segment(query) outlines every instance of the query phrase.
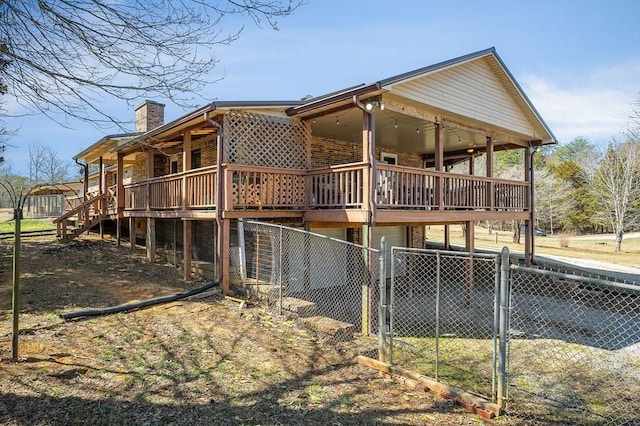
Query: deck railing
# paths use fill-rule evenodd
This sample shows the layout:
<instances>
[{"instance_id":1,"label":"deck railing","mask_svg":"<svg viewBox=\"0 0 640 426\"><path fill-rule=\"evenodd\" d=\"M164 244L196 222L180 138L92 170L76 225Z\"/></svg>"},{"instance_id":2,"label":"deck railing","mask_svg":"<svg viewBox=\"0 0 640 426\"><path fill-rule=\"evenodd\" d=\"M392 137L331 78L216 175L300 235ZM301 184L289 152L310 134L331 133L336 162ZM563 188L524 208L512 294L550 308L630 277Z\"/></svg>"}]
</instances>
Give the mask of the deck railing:
<instances>
[{"instance_id":1,"label":"deck railing","mask_svg":"<svg viewBox=\"0 0 640 426\"><path fill-rule=\"evenodd\" d=\"M309 170L269 168L231 164L222 166L225 191L224 205L226 210L270 209L297 210L367 208L369 196L365 190L369 171L366 163L354 163ZM524 211L528 209L529 184L525 182L450 173L377 163L375 176L376 186L373 195L377 209L443 210L489 210ZM151 179L133 184L125 185L125 210L211 209L216 207L217 192L217 175L215 166L203 168Z\"/></svg>"},{"instance_id":2,"label":"deck railing","mask_svg":"<svg viewBox=\"0 0 640 426\"><path fill-rule=\"evenodd\" d=\"M365 202L364 195L364 175L366 168L366 163L356 163L354 164L342 165L312 170L307 173L310 193L309 208L362 208Z\"/></svg>"},{"instance_id":3,"label":"deck railing","mask_svg":"<svg viewBox=\"0 0 640 426\"><path fill-rule=\"evenodd\" d=\"M226 205L228 210L257 208L302 209L306 204L305 198L306 190L306 170L287 169L234 165L225 165L224 169L226 193Z\"/></svg>"},{"instance_id":4,"label":"deck railing","mask_svg":"<svg viewBox=\"0 0 640 426\"><path fill-rule=\"evenodd\" d=\"M216 167L212 166L164 176L158 177L124 186L125 194L125 210L166 210L187 208L192 209L214 208L216 204ZM189 196L183 198L183 191Z\"/></svg>"}]
</instances>

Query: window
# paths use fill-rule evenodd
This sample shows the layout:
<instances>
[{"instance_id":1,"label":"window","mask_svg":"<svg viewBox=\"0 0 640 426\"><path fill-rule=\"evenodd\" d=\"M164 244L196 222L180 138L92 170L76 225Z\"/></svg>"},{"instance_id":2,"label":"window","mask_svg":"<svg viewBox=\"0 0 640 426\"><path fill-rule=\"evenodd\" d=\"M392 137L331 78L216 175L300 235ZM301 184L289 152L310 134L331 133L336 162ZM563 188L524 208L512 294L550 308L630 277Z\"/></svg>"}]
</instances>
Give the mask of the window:
<instances>
[{"instance_id":1,"label":"window","mask_svg":"<svg viewBox=\"0 0 640 426\"><path fill-rule=\"evenodd\" d=\"M202 157L201 153L201 149L196 149L191 152L191 169L197 169L201 167L202 167L201 158Z\"/></svg>"},{"instance_id":2,"label":"window","mask_svg":"<svg viewBox=\"0 0 640 426\"><path fill-rule=\"evenodd\" d=\"M170 173L173 174L178 173L178 161L176 160L172 160L171 163L171 168Z\"/></svg>"},{"instance_id":3,"label":"window","mask_svg":"<svg viewBox=\"0 0 640 426\"><path fill-rule=\"evenodd\" d=\"M398 158L397 154L393 154L384 152L381 152L381 162L386 163L392 165L397 165L398 163Z\"/></svg>"}]
</instances>

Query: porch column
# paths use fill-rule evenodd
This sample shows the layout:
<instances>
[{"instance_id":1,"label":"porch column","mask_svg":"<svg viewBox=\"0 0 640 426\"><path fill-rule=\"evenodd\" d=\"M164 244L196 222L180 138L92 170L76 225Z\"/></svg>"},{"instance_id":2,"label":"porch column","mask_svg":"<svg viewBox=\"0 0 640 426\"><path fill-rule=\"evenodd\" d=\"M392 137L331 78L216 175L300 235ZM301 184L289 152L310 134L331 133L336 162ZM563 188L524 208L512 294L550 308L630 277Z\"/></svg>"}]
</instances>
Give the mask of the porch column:
<instances>
[{"instance_id":1,"label":"porch column","mask_svg":"<svg viewBox=\"0 0 640 426\"><path fill-rule=\"evenodd\" d=\"M193 254L192 233L192 221L188 220L184 220L183 223L183 277L185 281L192 281L192 258Z\"/></svg>"},{"instance_id":2,"label":"porch column","mask_svg":"<svg viewBox=\"0 0 640 426\"><path fill-rule=\"evenodd\" d=\"M488 135L486 138L486 177L493 177L493 165L494 143L494 139ZM495 191L493 182L487 182L487 198L486 202L489 210L495 210Z\"/></svg>"},{"instance_id":3,"label":"porch column","mask_svg":"<svg viewBox=\"0 0 640 426\"><path fill-rule=\"evenodd\" d=\"M147 258L150 263L155 263L156 247L156 240L155 219L149 217L146 219L147 227L146 238L146 242Z\"/></svg>"},{"instance_id":4,"label":"porch column","mask_svg":"<svg viewBox=\"0 0 640 426\"><path fill-rule=\"evenodd\" d=\"M99 175L98 190L101 195L104 191L104 169L103 156L99 157Z\"/></svg>"},{"instance_id":5,"label":"porch column","mask_svg":"<svg viewBox=\"0 0 640 426\"><path fill-rule=\"evenodd\" d=\"M191 159L192 155L191 154L192 146L191 141L192 143L191 133L190 131L186 131L183 136L183 171L191 170Z\"/></svg>"},{"instance_id":6,"label":"porch column","mask_svg":"<svg viewBox=\"0 0 640 426\"><path fill-rule=\"evenodd\" d=\"M191 170L191 131L186 131L183 136L183 171ZM183 172L182 178L182 210L186 210L189 204L188 202L190 194L187 194L186 174L185 176Z\"/></svg>"},{"instance_id":7,"label":"porch column","mask_svg":"<svg viewBox=\"0 0 640 426\"><path fill-rule=\"evenodd\" d=\"M534 245L533 240L534 230L533 217L534 213L533 208L533 179L532 152L530 147L525 147L524 152L525 182L529 183L529 190L525 195L525 199L526 205L529 210L529 219L525 220L525 264L532 264Z\"/></svg>"},{"instance_id":8,"label":"porch column","mask_svg":"<svg viewBox=\"0 0 640 426\"><path fill-rule=\"evenodd\" d=\"M368 210L368 220L366 224L363 224L363 245L368 248L375 246L375 232L377 201L375 196L378 183L378 178L376 168L375 125L375 118L372 112L367 110L357 101L357 97L354 97L355 104L363 111L363 131L362 135L363 151L363 160L369 165L364 171L369 170L369 175L364 180L367 189L364 204ZM369 321L372 310L370 304L370 292L369 283L363 283L361 290L361 332L366 336L369 332ZM373 271L374 266L372 253L366 249L363 254L366 267L369 271Z\"/></svg>"},{"instance_id":9,"label":"porch column","mask_svg":"<svg viewBox=\"0 0 640 426\"><path fill-rule=\"evenodd\" d=\"M444 127L439 123L434 123L435 131L435 150L434 154L435 170L442 173L444 166ZM444 179L438 175L435 179L435 199L439 210L444 210Z\"/></svg>"},{"instance_id":10,"label":"porch column","mask_svg":"<svg viewBox=\"0 0 640 426\"><path fill-rule=\"evenodd\" d=\"M124 154L118 152L117 157L117 173L116 196L117 220L117 245L120 246L121 244L122 232L122 226L123 214L125 207L125 198L123 178Z\"/></svg>"},{"instance_id":11,"label":"porch column","mask_svg":"<svg viewBox=\"0 0 640 426\"><path fill-rule=\"evenodd\" d=\"M135 250L136 242L136 225L135 218L130 216L129 221L129 230L130 246L132 254Z\"/></svg>"}]
</instances>

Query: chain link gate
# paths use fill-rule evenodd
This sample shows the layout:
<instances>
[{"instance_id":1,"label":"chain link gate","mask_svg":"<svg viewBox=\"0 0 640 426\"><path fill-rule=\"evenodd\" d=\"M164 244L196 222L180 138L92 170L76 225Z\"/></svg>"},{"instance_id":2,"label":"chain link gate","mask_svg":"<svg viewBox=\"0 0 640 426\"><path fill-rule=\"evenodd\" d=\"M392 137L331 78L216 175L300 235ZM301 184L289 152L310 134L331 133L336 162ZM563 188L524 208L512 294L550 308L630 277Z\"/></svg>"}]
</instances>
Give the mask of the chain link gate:
<instances>
[{"instance_id":1,"label":"chain link gate","mask_svg":"<svg viewBox=\"0 0 640 426\"><path fill-rule=\"evenodd\" d=\"M282 314L292 314L302 318L304 322L313 321L316 326L339 340L348 340L353 332L361 332L366 335L376 333L378 324L378 285L382 255L379 250L298 229L258 222L239 222L239 246L244 255L236 256L236 263L246 265L246 271L241 271L243 267L236 267L233 275L240 276L246 288L252 289L266 301L270 308ZM329 319L343 323L331 323Z\"/></svg>"},{"instance_id":2,"label":"chain link gate","mask_svg":"<svg viewBox=\"0 0 640 426\"><path fill-rule=\"evenodd\" d=\"M497 336L498 322L497 312L499 277L499 256L457 252L393 247L390 288L388 292L389 302L389 362L429 376L439 381L482 395L491 401L496 393Z\"/></svg>"}]
</instances>

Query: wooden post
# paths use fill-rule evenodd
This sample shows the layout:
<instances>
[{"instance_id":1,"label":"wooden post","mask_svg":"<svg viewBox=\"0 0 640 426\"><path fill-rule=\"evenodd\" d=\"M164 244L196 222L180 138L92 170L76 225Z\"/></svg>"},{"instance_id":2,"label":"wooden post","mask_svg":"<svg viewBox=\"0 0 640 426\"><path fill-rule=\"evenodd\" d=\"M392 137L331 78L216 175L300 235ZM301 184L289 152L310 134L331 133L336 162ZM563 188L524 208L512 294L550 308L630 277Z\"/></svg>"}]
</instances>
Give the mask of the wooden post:
<instances>
[{"instance_id":1,"label":"wooden post","mask_svg":"<svg viewBox=\"0 0 640 426\"><path fill-rule=\"evenodd\" d=\"M117 226L117 245L121 246L122 230L122 226L123 214L125 207L125 198L123 170L124 168L124 153L117 153L117 172L116 195Z\"/></svg>"},{"instance_id":2,"label":"wooden post","mask_svg":"<svg viewBox=\"0 0 640 426\"><path fill-rule=\"evenodd\" d=\"M183 220L183 273L184 271L183 277L185 281L191 281L192 277L192 258L193 254L192 233L192 221L188 220Z\"/></svg>"},{"instance_id":3,"label":"wooden post","mask_svg":"<svg viewBox=\"0 0 640 426\"><path fill-rule=\"evenodd\" d=\"M183 136L183 172L191 169L191 131L186 131ZM183 173L182 178L182 211L186 210L189 204L189 201L191 194L188 193L187 183L187 179L186 174ZM191 190L195 190L192 187Z\"/></svg>"},{"instance_id":4,"label":"wooden post","mask_svg":"<svg viewBox=\"0 0 640 426\"><path fill-rule=\"evenodd\" d=\"M221 260L221 269L222 267L221 276L222 278L221 283L221 287L223 294L230 294L230 245L229 247L230 239L230 219L224 219L223 222L223 237L222 235L223 244L221 248L222 255Z\"/></svg>"},{"instance_id":5,"label":"wooden post","mask_svg":"<svg viewBox=\"0 0 640 426\"><path fill-rule=\"evenodd\" d=\"M136 242L136 222L134 217L130 217L129 220L129 228L130 244L131 252L133 253L135 252Z\"/></svg>"},{"instance_id":6,"label":"wooden post","mask_svg":"<svg viewBox=\"0 0 640 426\"><path fill-rule=\"evenodd\" d=\"M473 252L474 250L474 221L468 221L467 223L466 221L465 243L465 250L469 252Z\"/></svg>"},{"instance_id":7,"label":"wooden post","mask_svg":"<svg viewBox=\"0 0 640 426\"><path fill-rule=\"evenodd\" d=\"M525 220L525 264L531 264L533 259L533 242L534 226L532 218L533 218L533 203L532 196L533 192L532 187L532 167L531 148L527 146L524 150L525 182L529 183L529 190L526 195L526 206L528 207L530 215L528 220Z\"/></svg>"},{"instance_id":8,"label":"wooden post","mask_svg":"<svg viewBox=\"0 0 640 426\"><path fill-rule=\"evenodd\" d=\"M486 177L493 177L493 163L494 143L494 139L488 136L486 139ZM495 188L493 182L488 182L487 185L487 201L486 201L488 209L492 211L495 210Z\"/></svg>"},{"instance_id":9,"label":"wooden post","mask_svg":"<svg viewBox=\"0 0 640 426\"><path fill-rule=\"evenodd\" d=\"M444 127L439 123L435 123L435 159L435 171L442 172L444 168ZM444 179L440 176L435 177L435 200L439 210L444 210Z\"/></svg>"},{"instance_id":10,"label":"wooden post","mask_svg":"<svg viewBox=\"0 0 640 426\"><path fill-rule=\"evenodd\" d=\"M96 212L99 216L99 226L100 238L103 239L104 237L104 233L103 220L104 216L105 206L104 198L101 197L98 202L97 207L97 211L94 211L94 215ZM100 172L99 181L99 194L102 196L106 192L106 183L105 166L103 161L103 157L99 157L99 168ZM90 229L87 222L91 220L88 216L85 219L85 227L87 227L87 235L90 231Z\"/></svg>"},{"instance_id":11,"label":"wooden post","mask_svg":"<svg viewBox=\"0 0 640 426\"><path fill-rule=\"evenodd\" d=\"M146 245L147 255L148 262L155 263L156 247L155 223L155 219L148 217L147 220Z\"/></svg>"},{"instance_id":12,"label":"wooden post","mask_svg":"<svg viewBox=\"0 0 640 426\"><path fill-rule=\"evenodd\" d=\"M451 246L450 245L450 225L446 224L448 225L444 225L444 249L446 250L450 250Z\"/></svg>"},{"instance_id":13,"label":"wooden post","mask_svg":"<svg viewBox=\"0 0 640 426\"><path fill-rule=\"evenodd\" d=\"M362 313L361 320L361 331L364 336L369 335L370 298L369 284L366 279L362 284L361 289L361 309ZM369 271L371 271L373 265L371 265L372 259L371 253L368 249L373 242L374 234L373 225L363 224L362 227L362 236L364 249L363 250L363 259L364 267Z\"/></svg>"},{"instance_id":14,"label":"wooden post","mask_svg":"<svg viewBox=\"0 0 640 426\"><path fill-rule=\"evenodd\" d=\"M20 258L21 236L21 230L22 208L14 208L14 219L15 223L14 234L13 261L13 282L12 305L12 357L13 361L18 361L18 347L19 325L20 297Z\"/></svg>"}]
</instances>

